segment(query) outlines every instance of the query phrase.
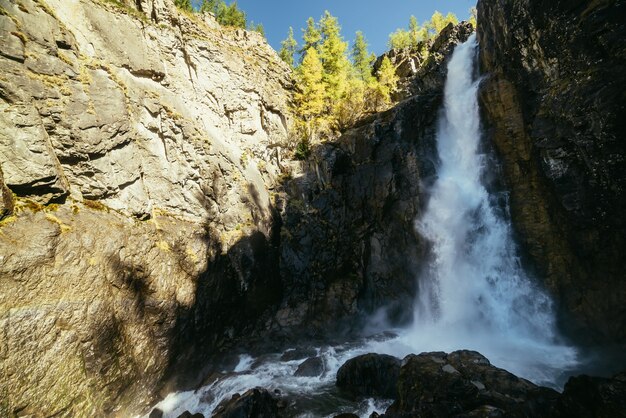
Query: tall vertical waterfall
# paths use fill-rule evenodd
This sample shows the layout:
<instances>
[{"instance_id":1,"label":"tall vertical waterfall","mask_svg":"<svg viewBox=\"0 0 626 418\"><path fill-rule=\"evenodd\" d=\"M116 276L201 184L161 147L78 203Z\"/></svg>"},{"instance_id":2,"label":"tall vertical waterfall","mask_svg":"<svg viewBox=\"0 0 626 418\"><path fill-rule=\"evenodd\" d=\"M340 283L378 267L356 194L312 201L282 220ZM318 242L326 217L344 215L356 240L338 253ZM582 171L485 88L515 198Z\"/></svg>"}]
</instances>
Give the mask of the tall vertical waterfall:
<instances>
[{"instance_id":1,"label":"tall vertical waterfall","mask_svg":"<svg viewBox=\"0 0 626 418\"><path fill-rule=\"evenodd\" d=\"M443 110L438 124L437 145L440 163L437 172L437 179L429 192L430 198L425 211L416 224L417 231L432 244L432 257L419 280L419 294L416 303L413 328L408 332L417 345L430 345L437 350L472 348L519 374L540 380L552 380L545 368L548 364L559 369L566 362L571 362L574 352L558 345L551 300L547 295L537 288L523 270L518 259L506 208L502 208L484 185L488 156L481 152L480 142L481 138L477 93L479 81L474 72L477 47L476 36L472 35L468 41L456 48L449 62Z\"/></svg>"}]
</instances>

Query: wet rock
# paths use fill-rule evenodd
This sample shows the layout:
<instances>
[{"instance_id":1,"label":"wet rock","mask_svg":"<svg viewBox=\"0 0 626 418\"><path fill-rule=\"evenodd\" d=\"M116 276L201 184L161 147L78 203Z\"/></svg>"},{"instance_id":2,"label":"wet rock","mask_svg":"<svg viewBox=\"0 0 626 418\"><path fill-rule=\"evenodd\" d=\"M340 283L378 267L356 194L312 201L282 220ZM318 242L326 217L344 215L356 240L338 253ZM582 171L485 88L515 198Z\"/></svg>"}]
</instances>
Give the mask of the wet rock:
<instances>
[{"instance_id":1,"label":"wet rock","mask_svg":"<svg viewBox=\"0 0 626 418\"><path fill-rule=\"evenodd\" d=\"M149 417L150 418L161 418L164 416L164 412L161 410L157 408L155 408L150 412Z\"/></svg>"},{"instance_id":2,"label":"wet rock","mask_svg":"<svg viewBox=\"0 0 626 418\"><path fill-rule=\"evenodd\" d=\"M269 418L280 417L281 415L278 405L278 400L269 393L266 389L259 388L255 388L246 392L242 395L234 395L231 399L220 404L213 413L212 418Z\"/></svg>"},{"instance_id":3,"label":"wet rock","mask_svg":"<svg viewBox=\"0 0 626 418\"><path fill-rule=\"evenodd\" d=\"M197 413L193 414L188 411L184 411L182 414L177 417L178 418L204 418L204 415L200 413Z\"/></svg>"},{"instance_id":4,"label":"wet rock","mask_svg":"<svg viewBox=\"0 0 626 418\"><path fill-rule=\"evenodd\" d=\"M481 68L487 77L481 85L480 100L489 134L503 162L503 177L510 191L511 216L522 245L534 268L563 308L562 323L574 338L596 341L626 341L626 312L623 308L626 292L624 253L626 249L626 223L623 215L626 211L626 142L622 140L626 127L623 92L626 88L625 4L619 1L574 2L530 0L493 1L481 0L477 3Z\"/></svg>"},{"instance_id":5,"label":"wet rock","mask_svg":"<svg viewBox=\"0 0 626 418\"><path fill-rule=\"evenodd\" d=\"M317 350L312 348L297 348L295 349L291 349L286 351L281 355L280 360L283 361L289 361L306 359L306 358L314 356L317 354Z\"/></svg>"},{"instance_id":6,"label":"wet rock","mask_svg":"<svg viewBox=\"0 0 626 418\"><path fill-rule=\"evenodd\" d=\"M581 418L586 417L593 418L610 417L621 418L626 417L626 380L618 375L611 379L607 378L584 376L571 377L566 384L564 390L555 407L555 411L553 415L556 418Z\"/></svg>"},{"instance_id":7,"label":"wet rock","mask_svg":"<svg viewBox=\"0 0 626 418\"><path fill-rule=\"evenodd\" d=\"M307 377L313 377L322 375L325 369L323 358L319 357L312 357L300 364L294 374L294 376Z\"/></svg>"},{"instance_id":8,"label":"wet rock","mask_svg":"<svg viewBox=\"0 0 626 418\"><path fill-rule=\"evenodd\" d=\"M558 393L550 389L539 387L506 371L492 366L484 356L472 351L457 351L449 354L438 352L407 356L403 361L398 384L398 398L385 413L386 418L414 416L444 417L455 416L495 417L500 416L522 417L529 416L537 417L546 416L546 412L554 405Z\"/></svg>"},{"instance_id":9,"label":"wet rock","mask_svg":"<svg viewBox=\"0 0 626 418\"><path fill-rule=\"evenodd\" d=\"M353 398L366 397L377 397L391 399L396 399L398 394L397 390L398 380L400 372L401 361L394 357L386 355L376 354L365 354L349 360L340 367L337 374L336 386L345 394Z\"/></svg>"},{"instance_id":10,"label":"wet rock","mask_svg":"<svg viewBox=\"0 0 626 418\"><path fill-rule=\"evenodd\" d=\"M332 418L359 418L359 416L355 414L351 413L341 413L343 414L336 415Z\"/></svg>"}]
</instances>

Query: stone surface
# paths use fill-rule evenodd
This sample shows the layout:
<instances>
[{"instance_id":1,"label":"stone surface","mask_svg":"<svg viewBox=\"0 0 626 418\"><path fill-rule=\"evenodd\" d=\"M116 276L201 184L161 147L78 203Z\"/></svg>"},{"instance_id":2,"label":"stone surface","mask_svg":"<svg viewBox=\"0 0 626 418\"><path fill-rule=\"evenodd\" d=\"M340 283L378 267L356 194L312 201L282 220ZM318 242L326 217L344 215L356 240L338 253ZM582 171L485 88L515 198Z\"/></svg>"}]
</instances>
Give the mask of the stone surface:
<instances>
[{"instance_id":1,"label":"stone surface","mask_svg":"<svg viewBox=\"0 0 626 418\"><path fill-rule=\"evenodd\" d=\"M610 379L597 377L584 376L573 377L569 379L565 386L564 390L557 403L555 409L554 418L560 418L571 417L575 418L592 417L610 417L621 418L626 417L626 379L624 373Z\"/></svg>"},{"instance_id":2,"label":"stone surface","mask_svg":"<svg viewBox=\"0 0 626 418\"><path fill-rule=\"evenodd\" d=\"M278 405L278 400L266 390L261 388L256 388L248 391L241 395L235 395L229 400L224 402L216 408L212 416L214 418L277 418L282 417Z\"/></svg>"},{"instance_id":3,"label":"stone surface","mask_svg":"<svg viewBox=\"0 0 626 418\"><path fill-rule=\"evenodd\" d=\"M278 217L272 206L269 189L279 182L279 161L287 136L290 72L260 35L210 24L212 18L180 14L170 0L145 0L127 3L81 0L0 1L0 218L15 212L0 225L0 416L26 415L39 416L132 416L153 403L158 390L168 391L181 385L177 374L197 373L197 361L227 344L257 321L281 294L271 292L278 280L276 251L272 242Z\"/></svg>"},{"instance_id":4,"label":"stone surface","mask_svg":"<svg viewBox=\"0 0 626 418\"><path fill-rule=\"evenodd\" d=\"M422 416L426 417L496 417L500 416L515 417L547 417L559 394L555 390L539 387L504 370L494 367L484 356L472 351L457 351L449 354L438 352L407 356L402 362L398 384L398 397L383 415L386 418Z\"/></svg>"},{"instance_id":5,"label":"stone surface","mask_svg":"<svg viewBox=\"0 0 626 418\"><path fill-rule=\"evenodd\" d=\"M422 190L434 178L434 132L444 79L431 83L421 96L411 98L398 107L364 121L333 144L320 144L306 163L285 160L289 121L288 110L292 89L289 71L259 34L219 26L210 16L180 14L170 0L109 1L91 0L0 0L0 159L3 220L0 231L0 415L65 416L129 416L144 412L163 393L195 387L204 376L197 376L213 355L265 344L280 350L309 338L323 339L361 328L360 320L382 308L393 324L409 320L423 245L412 224L422 205Z\"/></svg>"},{"instance_id":6,"label":"stone surface","mask_svg":"<svg viewBox=\"0 0 626 418\"><path fill-rule=\"evenodd\" d=\"M504 178L511 191L510 201L513 221L529 263L552 292L563 312L561 324L568 328L571 336L588 341L626 341L626 312L623 308L626 292L624 253L626 249L626 225L623 214L626 210L626 143L622 140L626 127L624 92L626 88L626 50L624 20L626 5L619 1L564 1L514 0L506 2L479 0L478 5L478 30L481 66L487 77L481 88L481 102L489 135L503 160Z\"/></svg>"},{"instance_id":7,"label":"stone surface","mask_svg":"<svg viewBox=\"0 0 626 418\"><path fill-rule=\"evenodd\" d=\"M300 364L297 369L294 373L294 376L307 377L314 377L319 376L323 374L325 370L324 362L321 357L311 357Z\"/></svg>"},{"instance_id":8,"label":"stone surface","mask_svg":"<svg viewBox=\"0 0 626 418\"><path fill-rule=\"evenodd\" d=\"M349 360L340 367L337 374L336 386L345 394L353 398L368 397L374 397L392 399L396 399L398 395L398 381L400 372L401 362L399 359L388 355L372 354L366 354Z\"/></svg>"}]
</instances>

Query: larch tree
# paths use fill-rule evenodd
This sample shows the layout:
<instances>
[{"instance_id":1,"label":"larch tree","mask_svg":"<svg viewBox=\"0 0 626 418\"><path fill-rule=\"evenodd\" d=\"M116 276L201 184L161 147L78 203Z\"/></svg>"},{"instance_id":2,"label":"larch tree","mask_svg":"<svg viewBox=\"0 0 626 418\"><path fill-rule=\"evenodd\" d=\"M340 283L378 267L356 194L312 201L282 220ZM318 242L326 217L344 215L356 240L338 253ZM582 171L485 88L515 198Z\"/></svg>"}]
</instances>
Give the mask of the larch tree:
<instances>
[{"instance_id":1,"label":"larch tree","mask_svg":"<svg viewBox=\"0 0 626 418\"><path fill-rule=\"evenodd\" d=\"M307 25L306 29L303 29L303 46L301 52L303 54L307 51L312 47L317 49L321 41L321 34L314 19L310 16L307 20Z\"/></svg>"},{"instance_id":2,"label":"larch tree","mask_svg":"<svg viewBox=\"0 0 626 418\"><path fill-rule=\"evenodd\" d=\"M287 38L281 42L281 48L279 52L280 58L285 62L293 69L295 64L294 56L297 51L298 44L294 37L293 27L290 26Z\"/></svg>"},{"instance_id":3,"label":"larch tree","mask_svg":"<svg viewBox=\"0 0 626 418\"><path fill-rule=\"evenodd\" d=\"M352 58L355 74L357 78L366 83L370 83L373 79L372 72L372 65L374 58L368 51L368 45L366 39L361 31L357 31L355 41L352 50Z\"/></svg>"},{"instance_id":4,"label":"larch tree","mask_svg":"<svg viewBox=\"0 0 626 418\"><path fill-rule=\"evenodd\" d=\"M325 90L323 80L324 69L318 53L315 48L311 47L303 54L302 64L296 69L295 76L297 90L294 96L297 116L303 128L306 145L315 140L325 109Z\"/></svg>"},{"instance_id":5,"label":"larch tree","mask_svg":"<svg viewBox=\"0 0 626 418\"><path fill-rule=\"evenodd\" d=\"M322 38L319 48L320 56L324 70L323 75L324 85L326 89L327 103L331 114L345 92L350 71L350 62L347 55L348 44L343 41L340 31L341 30L337 18L326 11L320 21L320 31Z\"/></svg>"},{"instance_id":6,"label":"larch tree","mask_svg":"<svg viewBox=\"0 0 626 418\"><path fill-rule=\"evenodd\" d=\"M191 2L191 0L175 0L174 2L176 6L182 10L189 11L190 13L193 9Z\"/></svg>"},{"instance_id":7,"label":"larch tree","mask_svg":"<svg viewBox=\"0 0 626 418\"><path fill-rule=\"evenodd\" d=\"M377 80L378 80L376 93L376 107L379 109L388 106L391 102L391 94L397 89L398 77L396 74L396 70L389 58L385 56L382 61L377 73Z\"/></svg>"}]
</instances>

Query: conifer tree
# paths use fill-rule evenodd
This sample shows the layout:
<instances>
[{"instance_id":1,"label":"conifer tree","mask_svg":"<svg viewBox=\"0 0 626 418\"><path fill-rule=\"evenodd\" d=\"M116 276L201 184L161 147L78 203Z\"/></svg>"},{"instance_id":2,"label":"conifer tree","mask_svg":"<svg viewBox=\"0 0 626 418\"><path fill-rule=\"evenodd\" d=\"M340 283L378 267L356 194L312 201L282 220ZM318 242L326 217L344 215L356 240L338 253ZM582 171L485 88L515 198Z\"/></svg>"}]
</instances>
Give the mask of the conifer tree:
<instances>
[{"instance_id":1,"label":"conifer tree","mask_svg":"<svg viewBox=\"0 0 626 418\"><path fill-rule=\"evenodd\" d=\"M191 0L175 0L174 2L176 6L182 10L189 11L191 12L193 9L192 7Z\"/></svg>"},{"instance_id":2,"label":"conifer tree","mask_svg":"<svg viewBox=\"0 0 626 418\"><path fill-rule=\"evenodd\" d=\"M220 0L203 0L199 10L202 14L207 12L211 13L216 14ZM220 1L223 3L223 0Z\"/></svg>"},{"instance_id":3,"label":"conifer tree","mask_svg":"<svg viewBox=\"0 0 626 418\"><path fill-rule=\"evenodd\" d=\"M312 47L317 49L321 41L321 34L314 19L310 16L307 20L307 25L306 29L303 29L303 47L300 52L303 54L310 48Z\"/></svg>"},{"instance_id":4,"label":"conifer tree","mask_svg":"<svg viewBox=\"0 0 626 418\"><path fill-rule=\"evenodd\" d=\"M343 41L340 32L340 27L337 18L333 16L326 10L320 21L320 31L322 38L319 49L324 71L324 84L326 89L329 108L331 112L343 95L345 91L350 68L350 63L347 56L347 52L348 44Z\"/></svg>"},{"instance_id":5,"label":"conifer tree","mask_svg":"<svg viewBox=\"0 0 626 418\"><path fill-rule=\"evenodd\" d=\"M372 67L373 57L368 51L368 45L362 31L356 31L356 38L352 50L352 58L356 76L357 78L366 83L371 82L373 78L372 73Z\"/></svg>"},{"instance_id":6,"label":"conifer tree","mask_svg":"<svg viewBox=\"0 0 626 418\"><path fill-rule=\"evenodd\" d=\"M297 42L294 38L293 28L291 26L289 29L288 37L281 42L281 48L279 52L280 58L285 62L293 69L294 67L294 56L297 50Z\"/></svg>"},{"instance_id":7,"label":"conifer tree","mask_svg":"<svg viewBox=\"0 0 626 418\"><path fill-rule=\"evenodd\" d=\"M324 69L318 53L315 48L311 47L304 53L301 65L297 69L295 75L297 90L294 97L297 115L304 128L305 140L310 142L314 140L321 121L325 106L324 100L325 94L323 80L323 75Z\"/></svg>"},{"instance_id":8,"label":"conifer tree","mask_svg":"<svg viewBox=\"0 0 626 418\"><path fill-rule=\"evenodd\" d=\"M469 22L476 30L477 24L477 11L476 7L472 7L471 9L470 7L470 15Z\"/></svg>"},{"instance_id":9,"label":"conifer tree","mask_svg":"<svg viewBox=\"0 0 626 418\"><path fill-rule=\"evenodd\" d=\"M378 80L376 93L376 107L381 108L388 105L391 101L391 95L397 88L398 79L395 68L387 56L385 56L377 73L377 80Z\"/></svg>"}]
</instances>

